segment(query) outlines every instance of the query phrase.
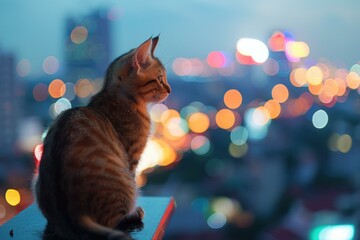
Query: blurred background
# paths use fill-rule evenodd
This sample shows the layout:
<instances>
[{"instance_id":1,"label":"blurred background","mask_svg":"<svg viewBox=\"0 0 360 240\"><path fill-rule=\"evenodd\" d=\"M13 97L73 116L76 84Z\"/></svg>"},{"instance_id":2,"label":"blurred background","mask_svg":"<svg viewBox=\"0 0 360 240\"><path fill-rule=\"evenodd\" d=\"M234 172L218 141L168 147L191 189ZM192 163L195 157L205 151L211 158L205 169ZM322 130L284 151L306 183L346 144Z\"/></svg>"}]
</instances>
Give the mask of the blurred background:
<instances>
[{"instance_id":1,"label":"blurred background","mask_svg":"<svg viewBox=\"0 0 360 240\"><path fill-rule=\"evenodd\" d=\"M177 202L177 209L166 232L166 239L184 240L197 239L337 239L360 239L360 95L360 30L359 1L289 1L283 0L225 1L203 0L161 1L106 1L94 0L34 1L8 0L0 2L0 224L5 222L33 202L30 186L32 177L41 156L42 142L49 124L64 110L85 104L101 88L104 72L111 60L152 36L161 35L156 54L164 62L173 91L166 103L148 106L153 124L152 133L137 172L137 182L145 196L174 196Z\"/></svg>"}]
</instances>

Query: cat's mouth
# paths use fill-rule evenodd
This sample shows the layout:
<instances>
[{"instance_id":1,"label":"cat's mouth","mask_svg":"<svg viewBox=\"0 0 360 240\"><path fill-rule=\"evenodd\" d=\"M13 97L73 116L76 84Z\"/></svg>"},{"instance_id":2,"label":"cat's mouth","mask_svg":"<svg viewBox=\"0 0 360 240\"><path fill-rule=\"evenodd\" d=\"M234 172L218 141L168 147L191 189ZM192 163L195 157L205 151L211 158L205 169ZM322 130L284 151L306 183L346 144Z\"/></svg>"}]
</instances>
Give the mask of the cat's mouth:
<instances>
[{"instance_id":1,"label":"cat's mouth","mask_svg":"<svg viewBox=\"0 0 360 240\"><path fill-rule=\"evenodd\" d=\"M166 76L164 75L162 75L158 77L157 80L161 87L166 90L167 94L170 94L171 92L171 88L170 86L165 79L166 79Z\"/></svg>"},{"instance_id":2,"label":"cat's mouth","mask_svg":"<svg viewBox=\"0 0 360 240\"><path fill-rule=\"evenodd\" d=\"M166 81L166 76L162 75L156 79L156 80L158 84L158 87L156 92L153 96L153 100L156 102L162 102L166 100L171 91L171 87L170 86Z\"/></svg>"}]
</instances>

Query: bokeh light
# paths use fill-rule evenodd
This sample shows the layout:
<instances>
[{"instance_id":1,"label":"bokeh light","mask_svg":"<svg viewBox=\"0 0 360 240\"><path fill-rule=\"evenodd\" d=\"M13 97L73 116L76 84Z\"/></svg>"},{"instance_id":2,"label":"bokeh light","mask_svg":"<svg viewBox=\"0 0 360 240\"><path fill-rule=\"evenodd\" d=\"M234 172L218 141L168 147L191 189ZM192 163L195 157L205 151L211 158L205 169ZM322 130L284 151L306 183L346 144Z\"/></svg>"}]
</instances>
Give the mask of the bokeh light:
<instances>
[{"instance_id":1,"label":"bokeh light","mask_svg":"<svg viewBox=\"0 0 360 240\"><path fill-rule=\"evenodd\" d=\"M29 75L31 71L31 62L27 59L23 59L19 61L16 67L17 74L21 77L25 77Z\"/></svg>"},{"instance_id":2,"label":"bokeh light","mask_svg":"<svg viewBox=\"0 0 360 240\"><path fill-rule=\"evenodd\" d=\"M227 220L225 216L223 214L219 213L214 213L208 217L207 222L208 226L213 229L217 229L221 228L226 224Z\"/></svg>"},{"instance_id":3,"label":"bokeh light","mask_svg":"<svg viewBox=\"0 0 360 240\"><path fill-rule=\"evenodd\" d=\"M48 96L48 88L46 84L42 83L39 83L35 85L33 89L33 96L36 101L39 102L46 100Z\"/></svg>"},{"instance_id":4,"label":"bokeh light","mask_svg":"<svg viewBox=\"0 0 360 240\"><path fill-rule=\"evenodd\" d=\"M271 119L275 119L276 118L280 115L281 111L281 106L278 101L271 99L266 102L264 106L268 112Z\"/></svg>"},{"instance_id":5,"label":"bokeh light","mask_svg":"<svg viewBox=\"0 0 360 240\"><path fill-rule=\"evenodd\" d=\"M249 139L256 140L260 140L266 137L266 136L268 132L268 127L270 123L270 119L267 119L266 112L262 112L262 109L258 109L257 112L255 108L249 108L245 113L244 118L245 126L248 131ZM267 122L264 124L262 123ZM256 121L253 120L256 119Z\"/></svg>"},{"instance_id":6,"label":"bokeh light","mask_svg":"<svg viewBox=\"0 0 360 240\"><path fill-rule=\"evenodd\" d=\"M211 146L210 141L207 137L200 135L198 135L193 138L191 142L191 149L195 154L199 155L203 155L207 154L210 150Z\"/></svg>"},{"instance_id":7,"label":"bokeh light","mask_svg":"<svg viewBox=\"0 0 360 240\"><path fill-rule=\"evenodd\" d=\"M328 123L329 118L328 117L327 113L323 110L319 110L315 112L312 117L312 122L314 127L320 129L324 128Z\"/></svg>"},{"instance_id":8,"label":"bokeh light","mask_svg":"<svg viewBox=\"0 0 360 240\"><path fill-rule=\"evenodd\" d=\"M8 204L12 206L15 206L19 204L21 200L20 194L19 191L18 191L14 189L8 189L5 194L5 198Z\"/></svg>"},{"instance_id":9,"label":"bokeh light","mask_svg":"<svg viewBox=\"0 0 360 240\"><path fill-rule=\"evenodd\" d=\"M47 56L43 62L42 66L43 70L45 73L50 75L56 73L59 69L60 63L59 65L59 60L54 56Z\"/></svg>"},{"instance_id":10,"label":"bokeh light","mask_svg":"<svg viewBox=\"0 0 360 240\"><path fill-rule=\"evenodd\" d=\"M268 58L266 62L263 65L263 69L264 73L270 76L276 76L274 75L278 74L279 70L280 69L279 64L275 59L269 58Z\"/></svg>"},{"instance_id":11,"label":"bokeh light","mask_svg":"<svg viewBox=\"0 0 360 240\"><path fill-rule=\"evenodd\" d=\"M37 144L35 148L34 149L34 156L36 161L39 162L40 162L41 158L42 158L43 150L43 144Z\"/></svg>"},{"instance_id":12,"label":"bokeh light","mask_svg":"<svg viewBox=\"0 0 360 240\"><path fill-rule=\"evenodd\" d=\"M164 127L165 126L166 126L167 121L173 118L180 118L180 114L177 110L173 109L167 109L169 110L165 110L161 115L160 117L160 121Z\"/></svg>"},{"instance_id":13,"label":"bokeh light","mask_svg":"<svg viewBox=\"0 0 360 240\"><path fill-rule=\"evenodd\" d=\"M64 86L65 86L64 82L60 79L54 79L49 85L48 89L49 95L53 98L59 98L63 96L64 94Z\"/></svg>"},{"instance_id":14,"label":"bokeh light","mask_svg":"<svg viewBox=\"0 0 360 240\"><path fill-rule=\"evenodd\" d=\"M336 145L339 152L340 151L342 153L346 153L351 149L352 145L352 140L351 136L347 134L344 134L338 137Z\"/></svg>"},{"instance_id":15,"label":"bokeh light","mask_svg":"<svg viewBox=\"0 0 360 240\"><path fill-rule=\"evenodd\" d=\"M347 86L351 89L355 89L359 88L360 84L360 79L359 75L355 72L350 72L346 77L346 82Z\"/></svg>"},{"instance_id":16,"label":"bokeh light","mask_svg":"<svg viewBox=\"0 0 360 240\"><path fill-rule=\"evenodd\" d=\"M245 144L248 138L248 132L246 128L242 126L237 126L231 130L230 137L232 143L236 145L240 145Z\"/></svg>"},{"instance_id":17,"label":"bokeh light","mask_svg":"<svg viewBox=\"0 0 360 240\"><path fill-rule=\"evenodd\" d=\"M231 89L227 91L224 96L224 102L227 107L231 109L236 109L240 107L242 103L242 96L240 92L238 90L234 89Z\"/></svg>"},{"instance_id":18,"label":"bokeh light","mask_svg":"<svg viewBox=\"0 0 360 240\"><path fill-rule=\"evenodd\" d=\"M214 52L210 52L207 57L207 62L210 67L217 68L222 68L226 66L228 61L225 54L223 52L217 51L212 51Z\"/></svg>"},{"instance_id":19,"label":"bokeh light","mask_svg":"<svg viewBox=\"0 0 360 240\"><path fill-rule=\"evenodd\" d=\"M155 122L161 122L161 117L164 112L168 110L168 107L165 105L161 103L156 103L158 104L154 104L150 109L150 112L149 110L151 120Z\"/></svg>"},{"instance_id":20,"label":"bokeh light","mask_svg":"<svg viewBox=\"0 0 360 240\"><path fill-rule=\"evenodd\" d=\"M306 74L307 82L312 85L318 85L322 83L323 77L323 73L321 69L317 66L313 66L308 69Z\"/></svg>"},{"instance_id":21,"label":"bokeh light","mask_svg":"<svg viewBox=\"0 0 360 240\"><path fill-rule=\"evenodd\" d=\"M222 109L218 111L216 115L216 119L215 119L218 126L219 127L223 129L228 129L232 128L235 122L235 116L233 112L231 110L227 109Z\"/></svg>"},{"instance_id":22,"label":"bokeh light","mask_svg":"<svg viewBox=\"0 0 360 240\"><path fill-rule=\"evenodd\" d=\"M310 52L309 46L304 42L288 41L285 46L287 55L289 60L292 61L297 61L301 58L304 58L308 56Z\"/></svg>"},{"instance_id":23,"label":"bokeh light","mask_svg":"<svg viewBox=\"0 0 360 240\"><path fill-rule=\"evenodd\" d=\"M267 46L261 41L256 39L248 38L242 38L240 39L239 39L236 45L237 53L241 56L238 56L237 55L237 59L240 63L245 64L249 64L241 60L243 59L240 57L242 56L249 57L255 62L255 63L260 64L264 63L267 59L269 55L269 52Z\"/></svg>"},{"instance_id":24,"label":"bokeh light","mask_svg":"<svg viewBox=\"0 0 360 240\"><path fill-rule=\"evenodd\" d=\"M93 87L89 79L83 78L78 80L75 85L75 91L76 95L80 98L85 98L90 97L93 91Z\"/></svg>"},{"instance_id":25,"label":"bokeh light","mask_svg":"<svg viewBox=\"0 0 360 240\"><path fill-rule=\"evenodd\" d=\"M191 131L195 133L202 133L206 131L209 127L210 126L210 122L209 117L205 114L200 112L196 112L196 113L191 114L189 118L188 119L188 124Z\"/></svg>"},{"instance_id":26,"label":"bokeh light","mask_svg":"<svg viewBox=\"0 0 360 240\"><path fill-rule=\"evenodd\" d=\"M174 72L175 73L180 76L183 76L190 75L192 68L190 60L183 58L176 58L173 63L172 68Z\"/></svg>"},{"instance_id":27,"label":"bokeh light","mask_svg":"<svg viewBox=\"0 0 360 240\"><path fill-rule=\"evenodd\" d=\"M165 128L167 131L171 136L170 138L177 138L185 136L188 133L189 129L188 125L186 120L185 120L180 117L173 117L175 118L171 118L168 120L166 122Z\"/></svg>"},{"instance_id":28,"label":"bokeh light","mask_svg":"<svg viewBox=\"0 0 360 240\"><path fill-rule=\"evenodd\" d=\"M212 203L212 208L215 212L223 214L227 219L231 219L236 213L237 212L239 207L236 201L233 200L227 197L218 197L214 199Z\"/></svg>"},{"instance_id":29,"label":"bokeh light","mask_svg":"<svg viewBox=\"0 0 360 240\"><path fill-rule=\"evenodd\" d=\"M233 144L235 143L230 143L229 148L229 153L232 157L236 158L240 158L246 155L246 154L248 150L248 144L246 143L241 145Z\"/></svg>"},{"instance_id":30,"label":"bokeh light","mask_svg":"<svg viewBox=\"0 0 360 240\"><path fill-rule=\"evenodd\" d=\"M76 44L80 44L87 40L88 35L88 31L86 27L82 26L76 26L72 31L70 37L72 42Z\"/></svg>"},{"instance_id":31,"label":"bokeh light","mask_svg":"<svg viewBox=\"0 0 360 240\"><path fill-rule=\"evenodd\" d=\"M269 122L270 120L270 116L269 112L266 107L260 106L255 109L253 113L253 118L254 124L258 125L259 126L263 126Z\"/></svg>"},{"instance_id":32,"label":"bokeh light","mask_svg":"<svg viewBox=\"0 0 360 240\"><path fill-rule=\"evenodd\" d=\"M268 41L269 48L274 52L285 51L285 46L286 38L284 33L277 31L275 32L274 32Z\"/></svg>"},{"instance_id":33,"label":"bokeh light","mask_svg":"<svg viewBox=\"0 0 360 240\"><path fill-rule=\"evenodd\" d=\"M277 84L272 88L272 92L271 93L274 100L280 103L281 103L285 102L288 98L289 96L289 92L286 86L282 84Z\"/></svg>"},{"instance_id":34,"label":"bokeh light","mask_svg":"<svg viewBox=\"0 0 360 240\"><path fill-rule=\"evenodd\" d=\"M54 112L57 116L58 115L62 112L66 110L71 108L72 106L71 102L67 99L65 98L61 98L59 99L55 102L53 106L54 110Z\"/></svg>"},{"instance_id":35,"label":"bokeh light","mask_svg":"<svg viewBox=\"0 0 360 240\"><path fill-rule=\"evenodd\" d=\"M296 68L291 71L290 78L290 82L296 87L301 87L307 84L307 78L306 73L307 75L307 69L305 68Z\"/></svg>"}]
</instances>

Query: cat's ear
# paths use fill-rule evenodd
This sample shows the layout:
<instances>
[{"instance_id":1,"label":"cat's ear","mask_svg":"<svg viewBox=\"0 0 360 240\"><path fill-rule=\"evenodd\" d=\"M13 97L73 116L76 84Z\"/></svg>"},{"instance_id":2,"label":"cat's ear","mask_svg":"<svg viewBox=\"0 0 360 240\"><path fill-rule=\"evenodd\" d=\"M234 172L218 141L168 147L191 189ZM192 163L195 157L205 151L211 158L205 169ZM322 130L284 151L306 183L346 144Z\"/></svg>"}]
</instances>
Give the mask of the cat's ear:
<instances>
[{"instance_id":1,"label":"cat's ear","mask_svg":"<svg viewBox=\"0 0 360 240\"><path fill-rule=\"evenodd\" d=\"M153 56L154 52L154 51L157 45L159 39L159 35L153 38L152 39L151 53Z\"/></svg>"},{"instance_id":2,"label":"cat's ear","mask_svg":"<svg viewBox=\"0 0 360 240\"><path fill-rule=\"evenodd\" d=\"M139 47L134 50L134 55L133 59L132 64L135 69L139 69L146 61L151 55L152 43L152 38L150 38L139 46Z\"/></svg>"}]
</instances>

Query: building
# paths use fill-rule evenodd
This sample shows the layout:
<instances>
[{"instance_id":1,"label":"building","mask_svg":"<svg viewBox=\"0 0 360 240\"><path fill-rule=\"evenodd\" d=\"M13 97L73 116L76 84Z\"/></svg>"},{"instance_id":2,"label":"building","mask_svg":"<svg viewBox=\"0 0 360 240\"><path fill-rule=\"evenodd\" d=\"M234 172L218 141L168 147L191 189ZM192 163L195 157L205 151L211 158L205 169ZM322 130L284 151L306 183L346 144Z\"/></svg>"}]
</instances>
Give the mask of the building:
<instances>
[{"instance_id":1,"label":"building","mask_svg":"<svg viewBox=\"0 0 360 240\"><path fill-rule=\"evenodd\" d=\"M97 10L85 16L77 17L79 16L67 18L66 22L65 61L67 74L70 78L69 81L75 82L81 78L90 78L103 77L107 66L110 60L111 45L110 40L110 22L107 16L107 11L103 10Z\"/></svg>"},{"instance_id":2,"label":"building","mask_svg":"<svg viewBox=\"0 0 360 240\"><path fill-rule=\"evenodd\" d=\"M17 139L17 125L19 121L21 109L19 107L19 99L17 96L17 84L15 74L15 59L13 54L5 53L0 50L0 74L1 78L0 85L0 155L7 155L12 153Z\"/></svg>"}]
</instances>

